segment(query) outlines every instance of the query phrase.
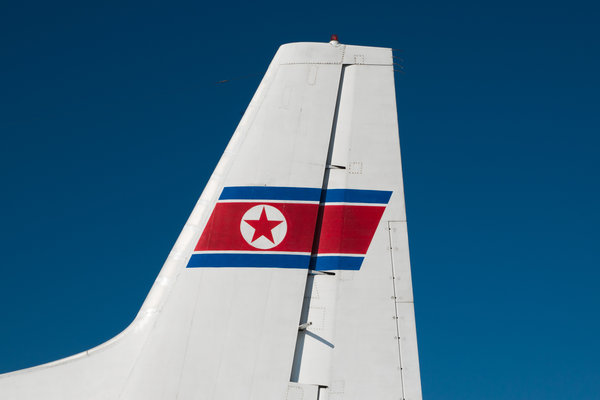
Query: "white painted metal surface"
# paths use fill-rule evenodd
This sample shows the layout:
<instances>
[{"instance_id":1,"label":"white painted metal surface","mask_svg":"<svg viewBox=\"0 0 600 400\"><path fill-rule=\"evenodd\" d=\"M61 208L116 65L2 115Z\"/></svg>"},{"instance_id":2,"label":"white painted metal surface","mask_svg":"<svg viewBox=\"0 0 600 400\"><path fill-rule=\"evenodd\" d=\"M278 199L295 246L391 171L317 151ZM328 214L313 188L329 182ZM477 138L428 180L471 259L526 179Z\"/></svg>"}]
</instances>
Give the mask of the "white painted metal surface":
<instances>
[{"instance_id":1,"label":"white painted metal surface","mask_svg":"<svg viewBox=\"0 0 600 400\"><path fill-rule=\"evenodd\" d=\"M0 398L10 400L151 399L306 399L421 399L420 384L406 230L391 50L333 43L291 43L280 48L134 322L124 332L106 343L78 355L30 369L0 375ZM329 194L377 193L378 198L391 191L391 198L376 204L356 200L347 207L369 214L375 207L384 214L365 222L375 224L362 254L327 252L322 241L339 234L342 242L355 240L342 226L330 230L325 210L346 209L345 198L330 201ZM215 241L220 225L210 223L223 210L243 209L254 207L221 242ZM349 261L352 267L325 267L326 272L308 271L308 261L319 258ZM268 231L258 239L244 219L259 225L260 217L270 224L284 223L270 240ZM293 209L313 212L302 227L289 216ZM294 232L305 231L308 247L295 249ZM268 264L274 259L294 260L290 265ZM317 198L285 198L292 193ZM221 243L241 243L239 249Z\"/></svg>"},{"instance_id":2,"label":"white painted metal surface","mask_svg":"<svg viewBox=\"0 0 600 400\"><path fill-rule=\"evenodd\" d=\"M328 387L321 398L346 400L372 398L420 399L421 394L408 248L393 76L392 65L346 65L344 69L331 163L347 169L329 169L328 189L340 188L393 190L393 194L375 234L360 271L342 271L334 277L320 276L314 278L318 289L311 298L307 320L319 322L309 328L304 336L304 353L298 378L302 383L316 383Z\"/></svg>"}]
</instances>

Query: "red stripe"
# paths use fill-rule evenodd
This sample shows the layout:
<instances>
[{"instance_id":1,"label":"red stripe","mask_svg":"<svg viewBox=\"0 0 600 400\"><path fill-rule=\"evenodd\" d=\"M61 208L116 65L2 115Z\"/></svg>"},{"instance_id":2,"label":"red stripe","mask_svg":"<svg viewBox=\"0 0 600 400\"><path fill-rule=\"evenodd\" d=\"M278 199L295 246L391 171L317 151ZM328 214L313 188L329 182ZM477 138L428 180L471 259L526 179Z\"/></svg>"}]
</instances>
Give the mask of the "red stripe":
<instances>
[{"instance_id":1,"label":"red stripe","mask_svg":"<svg viewBox=\"0 0 600 400\"><path fill-rule=\"evenodd\" d=\"M366 254L371 241L384 211L386 207L368 206L340 205L326 205L323 210L323 219L319 241L318 254L336 253L355 254Z\"/></svg>"},{"instance_id":2,"label":"red stripe","mask_svg":"<svg viewBox=\"0 0 600 400\"><path fill-rule=\"evenodd\" d=\"M318 208L317 204L270 203L256 202L246 202L240 203L229 202L225 203L217 203L194 251L228 250L249 251L265 251L249 245L241 235L240 226L243 215L251 208L257 205L264 204L277 208L286 217L287 227L287 234L281 243L266 251L311 252Z\"/></svg>"}]
</instances>

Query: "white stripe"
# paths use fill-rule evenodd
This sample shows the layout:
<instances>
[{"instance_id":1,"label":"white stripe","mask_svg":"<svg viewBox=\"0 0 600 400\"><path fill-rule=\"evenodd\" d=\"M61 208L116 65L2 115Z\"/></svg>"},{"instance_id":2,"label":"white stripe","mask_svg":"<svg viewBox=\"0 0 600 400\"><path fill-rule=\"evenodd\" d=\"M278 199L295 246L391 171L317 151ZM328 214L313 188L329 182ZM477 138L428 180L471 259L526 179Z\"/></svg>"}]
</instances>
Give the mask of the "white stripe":
<instances>
[{"instance_id":1,"label":"white stripe","mask_svg":"<svg viewBox=\"0 0 600 400\"><path fill-rule=\"evenodd\" d=\"M328 256L333 256L352 257L359 257L364 258L365 256L365 254L357 254L337 253L319 253L315 256L317 257ZM314 255L311 257L315 257Z\"/></svg>"},{"instance_id":2,"label":"white stripe","mask_svg":"<svg viewBox=\"0 0 600 400\"><path fill-rule=\"evenodd\" d=\"M226 200L218 200L218 203L282 203L305 204L319 204L319 201L308 201L286 200L280 200L258 199L246 199L234 200L228 199Z\"/></svg>"},{"instance_id":3,"label":"white stripe","mask_svg":"<svg viewBox=\"0 0 600 400\"><path fill-rule=\"evenodd\" d=\"M363 206L373 206L384 207L388 204L384 203L366 203L346 202L327 202L323 203L318 203L321 205L328 205L326 206L333 205L344 205Z\"/></svg>"},{"instance_id":4,"label":"white stripe","mask_svg":"<svg viewBox=\"0 0 600 400\"><path fill-rule=\"evenodd\" d=\"M218 200L218 203L282 203L305 204L334 205L343 205L366 206L374 206L383 207L387 206L387 203L369 203L347 202L330 202L308 201L286 200L253 199L229 199L225 200Z\"/></svg>"},{"instance_id":5,"label":"white stripe","mask_svg":"<svg viewBox=\"0 0 600 400\"><path fill-rule=\"evenodd\" d=\"M312 254L309 252L298 252L276 251L251 251L253 250L245 251L219 250L221 251L194 251L193 254L273 254L280 255L284 254L295 255L305 255L309 256Z\"/></svg>"}]
</instances>

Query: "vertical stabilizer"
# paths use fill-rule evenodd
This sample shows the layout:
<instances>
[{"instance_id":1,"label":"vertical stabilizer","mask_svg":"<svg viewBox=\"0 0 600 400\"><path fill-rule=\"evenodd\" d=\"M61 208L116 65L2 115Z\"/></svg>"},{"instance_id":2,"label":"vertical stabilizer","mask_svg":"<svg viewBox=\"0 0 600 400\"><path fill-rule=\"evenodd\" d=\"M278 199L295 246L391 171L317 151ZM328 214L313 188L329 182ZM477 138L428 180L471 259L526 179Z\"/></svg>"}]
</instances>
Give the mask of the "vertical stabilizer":
<instances>
[{"instance_id":1,"label":"vertical stabilizer","mask_svg":"<svg viewBox=\"0 0 600 400\"><path fill-rule=\"evenodd\" d=\"M10 400L57 400L112 399L118 400L211 399L230 400L417 399L421 397L394 87L391 49L342 45L336 39L329 43L298 43L283 45L278 51L240 123L134 322L117 337L89 351L52 363L0 376L0 398Z\"/></svg>"}]
</instances>

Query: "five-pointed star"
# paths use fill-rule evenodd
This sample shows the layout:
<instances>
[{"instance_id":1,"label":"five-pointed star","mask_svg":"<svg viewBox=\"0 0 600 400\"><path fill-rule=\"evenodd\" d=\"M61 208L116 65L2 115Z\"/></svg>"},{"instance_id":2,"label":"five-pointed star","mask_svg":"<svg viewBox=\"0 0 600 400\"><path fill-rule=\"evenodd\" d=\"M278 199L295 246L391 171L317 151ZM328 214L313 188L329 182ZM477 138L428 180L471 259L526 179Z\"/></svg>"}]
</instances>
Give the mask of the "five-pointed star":
<instances>
[{"instance_id":1,"label":"five-pointed star","mask_svg":"<svg viewBox=\"0 0 600 400\"><path fill-rule=\"evenodd\" d=\"M251 242L253 242L262 236L263 236L274 244L274 240L272 234L272 230L284 221L278 221L268 220L265 210L264 206L258 220L245 220L246 224L247 223L255 229Z\"/></svg>"}]
</instances>

